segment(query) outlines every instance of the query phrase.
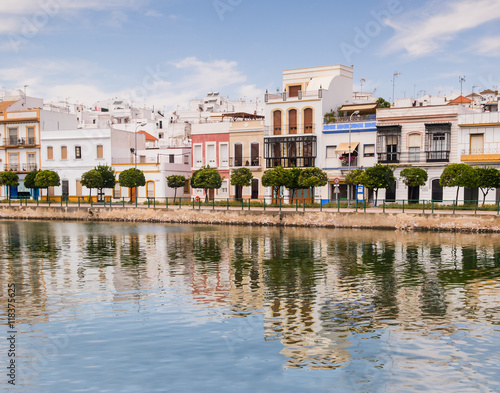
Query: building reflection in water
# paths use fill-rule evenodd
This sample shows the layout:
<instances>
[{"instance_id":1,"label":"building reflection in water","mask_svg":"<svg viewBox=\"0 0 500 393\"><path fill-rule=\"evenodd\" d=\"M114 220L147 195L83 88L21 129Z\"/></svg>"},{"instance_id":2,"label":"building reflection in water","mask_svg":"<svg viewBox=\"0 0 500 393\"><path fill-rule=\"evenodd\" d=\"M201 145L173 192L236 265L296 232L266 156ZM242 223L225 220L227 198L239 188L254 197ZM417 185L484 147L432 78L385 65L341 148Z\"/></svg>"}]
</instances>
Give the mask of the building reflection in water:
<instances>
[{"instance_id":1,"label":"building reflection in water","mask_svg":"<svg viewBox=\"0 0 500 393\"><path fill-rule=\"evenodd\" d=\"M280 340L286 368L335 368L345 366L356 356L356 340L365 335L382 338L387 327L397 332L423 336L437 332L451 336L464 325L477 323L500 324L500 237L496 235L473 235L349 230L176 226L133 224L124 225L108 224L2 222L0 226L0 281L17 283L19 308L23 310L22 323L43 323L64 307L84 305L87 300L82 294L100 294L100 299L114 304L142 302L152 296L170 298L166 290L173 288L187 295L194 305L213 310L216 318L246 318L260 314L264 321L264 340ZM2 302L1 323L6 324L6 303ZM8 289L5 284L1 289L4 300Z\"/></svg>"}]
</instances>

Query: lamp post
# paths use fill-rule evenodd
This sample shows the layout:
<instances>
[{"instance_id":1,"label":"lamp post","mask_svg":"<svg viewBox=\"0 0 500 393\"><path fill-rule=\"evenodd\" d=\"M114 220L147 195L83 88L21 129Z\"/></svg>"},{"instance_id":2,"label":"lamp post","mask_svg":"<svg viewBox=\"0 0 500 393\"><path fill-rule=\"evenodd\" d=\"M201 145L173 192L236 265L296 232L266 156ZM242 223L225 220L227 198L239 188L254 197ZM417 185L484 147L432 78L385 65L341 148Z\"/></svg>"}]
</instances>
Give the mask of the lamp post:
<instances>
[{"instance_id":1,"label":"lamp post","mask_svg":"<svg viewBox=\"0 0 500 393\"><path fill-rule=\"evenodd\" d=\"M349 133L348 152L348 175L350 175L351 165L351 127L352 117L357 114L359 114L359 111L355 111L350 115L349 122ZM350 185L346 185L348 186L347 192L348 190L348 204L350 207L350 193L351 189Z\"/></svg>"},{"instance_id":2,"label":"lamp post","mask_svg":"<svg viewBox=\"0 0 500 393\"><path fill-rule=\"evenodd\" d=\"M134 165L135 169L137 169L137 131L139 127L143 127L147 124L146 122L142 122L137 124L135 130L135 139L134 158ZM138 197L137 190L137 184L135 187L135 205L137 206Z\"/></svg>"}]
</instances>

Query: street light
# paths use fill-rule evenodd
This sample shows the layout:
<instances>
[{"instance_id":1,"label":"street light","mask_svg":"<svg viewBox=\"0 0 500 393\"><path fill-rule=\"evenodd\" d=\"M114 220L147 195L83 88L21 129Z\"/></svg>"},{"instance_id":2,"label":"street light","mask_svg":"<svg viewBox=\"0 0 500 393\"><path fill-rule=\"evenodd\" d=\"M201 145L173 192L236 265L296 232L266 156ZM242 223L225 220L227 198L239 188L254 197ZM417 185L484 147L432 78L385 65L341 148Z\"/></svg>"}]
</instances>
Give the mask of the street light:
<instances>
[{"instance_id":1,"label":"street light","mask_svg":"<svg viewBox=\"0 0 500 393\"><path fill-rule=\"evenodd\" d=\"M135 165L135 169L137 169L137 131L139 127L143 127L147 124L146 122L142 122L142 123L137 124L135 130L135 146L134 150L135 160L134 159Z\"/></svg>"},{"instance_id":2,"label":"street light","mask_svg":"<svg viewBox=\"0 0 500 393\"><path fill-rule=\"evenodd\" d=\"M134 155L135 155L134 159L135 165L135 169L137 169L137 131L139 127L143 127L147 124L146 122L142 122L142 123L137 124L135 130L135 142ZM135 204L137 208L138 193L137 195L137 186L135 186Z\"/></svg>"},{"instance_id":3,"label":"street light","mask_svg":"<svg viewBox=\"0 0 500 393\"><path fill-rule=\"evenodd\" d=\"M349 133L348 152L348 175L350 175L351 165L351 127L352 117L355 115L359 114L359 110L355 111L350 115L349 122ZM350 185L348 185L348 203L350 206L350 193L351 189Z\"/></svg>"}]
</instances>

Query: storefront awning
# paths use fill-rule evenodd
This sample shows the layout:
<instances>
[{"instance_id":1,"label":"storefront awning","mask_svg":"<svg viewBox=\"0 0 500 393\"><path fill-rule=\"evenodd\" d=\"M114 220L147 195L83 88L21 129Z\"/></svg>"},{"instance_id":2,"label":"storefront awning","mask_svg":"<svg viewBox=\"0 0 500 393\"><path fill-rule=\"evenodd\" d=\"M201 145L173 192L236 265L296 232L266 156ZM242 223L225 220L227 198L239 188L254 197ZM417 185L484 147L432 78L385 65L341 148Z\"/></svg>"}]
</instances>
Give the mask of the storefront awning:
<instances>
[{"instance_id":1,"label":"storefront awning","mask_svg":"<svg viewBox=\"0 0 500 393\"><path fill-rule=\"evenodd\" d=\"M340 143L335 150L335 153L338 154L349 154L349 143L347 142L345 143ZM355 151L356 149L359 144L359 142L351 142L350 145L350 153L353 153L354 149Z\"/></svg>"}]
</instances>

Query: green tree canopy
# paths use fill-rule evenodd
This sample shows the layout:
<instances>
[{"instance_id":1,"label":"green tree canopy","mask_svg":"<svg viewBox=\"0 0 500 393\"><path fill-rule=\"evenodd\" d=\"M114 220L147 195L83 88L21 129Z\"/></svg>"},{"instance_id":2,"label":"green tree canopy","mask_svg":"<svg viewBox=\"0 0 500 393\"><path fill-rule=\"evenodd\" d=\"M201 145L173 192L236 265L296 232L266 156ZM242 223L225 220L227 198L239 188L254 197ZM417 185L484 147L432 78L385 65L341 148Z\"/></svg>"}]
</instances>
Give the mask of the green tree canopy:
<instances>
[{"instance_id":1,"label":"green tree canopy","mask_svg":"<svg viewBox=\"0 0 500 393\"><path fill-rule=\"evenodd\" d=\"M9 171L5 171L7 172L1 172L0 175L0 185L8 186L7 187L7 195L9 199L10 197L10 187L17 187L19 184L19 177L15 172Z\"/></svg>"},{"instance_id":2,"label":"green tree canopy","mask_svg":"<svg viewBox=\"0 0 500 393\"><path fill-rule=\"evenodd\" d=\"M376 102L378 104L377 107L380 108L387 108L391 107L391 104L383 98L381 97L379 97Z\"/></svg>"},{"instance_id":3,"label":"green tree canopy","mask_svg":"<svg viewBox=\"0 0 500 393\"><path fill-rule=\"evenodd\" d=\"M261 182L264 187L273 187L273 199L277 199L279 196L279 189L282 187L287 187L290 182L288 178L290 177L289 171L280 166L277 166L273 168L266 170L263 174Z\"/></svg>"},{"instance_id":4,"label":"green tree canopy","mask_svg":"<svg viewBox=\"0 0 500 393\"><path fill-rule=\"evenodd\" d=\"M458 201L458 195L460 187L467 187L472 188L476 186L476 178L474 169L470 166L466 164L462 163L458 163L452 164L446 166L441 175L439 184L443 187L457 187L456 198L456 204Z\"/></svg>"},{"instance_id":5,"label":"green tree canopy","mask_svg":"<svg viewBox=\"0 0 500 393\"><path fill-rule=\"evenodd\" d=\"M298 183L301 188L313 188L312 196L314 199L314 188L323 186L328 183L328 178L326 172L325 172L319 168L315 167L312 167L303 169L300 175Z\"/></svg>"},{"instance_id":6,"label":"green tree canopy","mask_svg":"<svg viewBox=\"0 0 500 393\"><path fill-rule=\"evenodd\" d=\"M41 171L39 170L33 170L27 174L24 180L24 184L26 188L34 189L38 189L40 187L36 187L35 182L36 175Z\"/></svg>"},{"instance_id":7,"label":"green tree canopy","mask_svg":"<svg viewBox=\"0 0 500 393\"><path fill-rule=\"evenodd\" d=\"M207 167L203 167L194 172L191 178L191 188L200 188L205 190L206 198L206 202L208 202L208 189L219 189L222 185L222 181L223 179L218 171L208 166Z\"/></svg>"},{"instance_id":8,"label":"green tree canopy","mask_svg":"<svg viewBox=\"0 0 500 393\"><path fill-rule=\"evenodd\" d=\"M286 171L288 176L287 175L285 187L289 189L290 191L291 201L289 202L293 203L294 198L298 189L303 189L308 187L303 187L299 182L300 177L303 171L303 169L296 167L294 167Z\"/></svg>"},{"instance_id":9,"label":"green tree canopy","mask_svg":"<svg viewBox=\"0 0 500 393\"><path fill-rule=\"evenodd\" d=\"M146 182L144 174L141 170L134 168L129 169L125 170L119 174L119 182L120 186L129 188L145 186Z\"/></svg>"},{"instance_id":10,"label":"green tree canopy","mask_svg":"<svg viewBox=\"0 0 500 393\"><path fill-rule=\"evenodd\" d=\"M476 167L472 169L474 169L476 180L476 186L480 189L483 194L483 204L484 206L486 196L491 189L498 188L500 187L500 173L497 169L493 168L488 168Z\"/></svg>"},{"instance_id":11,"label":"green tree canopy","mask_svg":"<svg viewBox=\"0 0 500 393\"><path fill-rule=\"evenodd\" d=\"M90 189L90 197L91 195L92 188L101 189L103 188L103 180L101 174L98 170L94 169L92 169L82 174L80 182L82 186L84 186Z\"/></svg>"},{"instance_id":12,"label":"green tree canopy","mask_svg":"<svg viewBox=\"0 0 500 393\"><path fill-rule=\"evenodd\" d=\"M116 180L115 173L113 168L107 165L99 165L93 169L99 172L102 178L102 186L96 188L103 189L113 189L115 186Z\"/></svg>"},{"instance_id":13,"label":"green tree canopy","mask_svg":"<svg viewBox=\"0 0 500 393\"><path fill-rule=\"evenodd\" d=\"M394 175L394 168L377 163L375 166L367 168L365 171L365 176L363 177L363 181L362 185L369 189L372 189L374 193L374 201L378 200L377 199L378 189L383 188L385 189L390 188L394 185L396 179Z\"/></svg>"},{"instance_id":14,"label":"green tree canopy","mask_svg":"<svg viewBox=\"0 0 500 393\"><path fill-rule=\"evenodd\" d=\"M346 183L352 185L357 185L364 184L366 174L364 169L363 168L360 168L353 170L349 173L346 175L345 180Z\"/></svg>"},{"instance_id":15,"label":"green tree canopy","mask_svg":"<svg viewBox=\"0 0 500 393\"><path fill-rule=\"evenodd\" d=\"M428 180L428 176L426 171L421 168L415 167L410 167L402 170L400 174L402 180L405 185L409 187L413 187L424 186ZM413 198L413 189L410 189L410 200L414 199Z\"/></svg>"},{"instance_id":16,"label":"green tree canopy","mask_svg":"<svg viewBox=\"0 0 500 393\"><path fill-rule=\"evenodd\" d=\"M48 199L48 189L49 187L53 187L60 186L60 178L56 171L48 170L43 170L38 173L35 178L35 186L38 188L43 188L47 189L47 201Z\"/></svg>"},{"instance_id":17,"label":"green tree canopy","mask_svg":"<svg viewBox=\"0 0 500 393\"><path fill-rule=\"evenodd\" d=\"M171 175L166 178L167 180L167 186L174 189L174 202L175 204L176 194L177 188L180 188L185 186L186 180L185 176L179 175Z\"/></svg>"},{"instance_id":18,"label":"green tree canopy","mask_svg":"<svg viewBox=\"0 0 500 393\"><path fill-rule=\"evenodd\" d=\"M241 167L241 168L236 169L232 172L230 180L230 184L234 186L243 187L247 187L251 185L251 182L253 178L253 175L249 169L245 167Z\"/></svg>"}]
</instances>

